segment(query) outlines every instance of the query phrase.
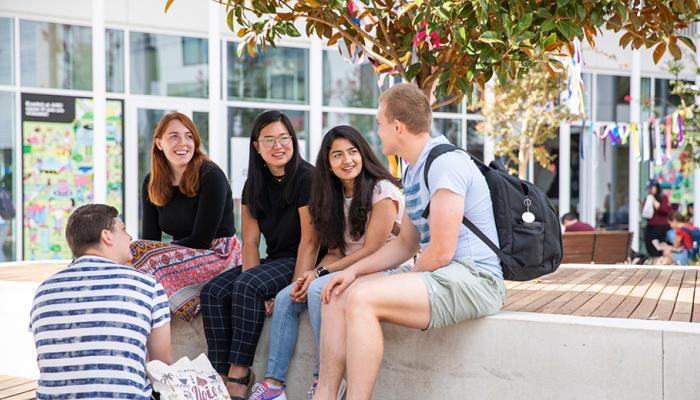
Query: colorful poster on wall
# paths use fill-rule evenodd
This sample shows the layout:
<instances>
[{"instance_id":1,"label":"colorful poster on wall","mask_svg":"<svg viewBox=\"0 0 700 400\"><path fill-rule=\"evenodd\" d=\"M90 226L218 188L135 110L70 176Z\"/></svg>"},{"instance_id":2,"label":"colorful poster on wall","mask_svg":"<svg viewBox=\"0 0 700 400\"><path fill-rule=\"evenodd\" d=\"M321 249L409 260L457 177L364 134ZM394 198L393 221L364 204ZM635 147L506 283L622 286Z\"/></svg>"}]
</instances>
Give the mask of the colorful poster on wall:
<instances>
[{"instance_id":1,"label":"colorful poster on wall","mask_svg":"<svg viewBox=\"0 0 700 400\"><path fill-rule=\"evenodd\" d=\"M668 197L672 205L677 205L679 211L685 213L688 205L694 203L694 184L692 174L685 172L683 163L684 151L680 149L674 149L670 158L666 160L661 164L654 164L654 179L659 182Z\"/></svg>"},{"instance_id":2,"label":"colorful poster on wall","mask_svg":"<svg viewBox=\"0 0 700 400\"><path fill-rule=\"evenodd\" d=\"M87 98L32 94L22 94L23 170L23 203L25 208L23 226L24 260L71 259L71 253L65 241L65 224L70 213L79 206L93 201L93 123L92 100ZM118 100L107 100L107 203L119 209L123 210L123 102Z\"/></svg>"}]
</instances>

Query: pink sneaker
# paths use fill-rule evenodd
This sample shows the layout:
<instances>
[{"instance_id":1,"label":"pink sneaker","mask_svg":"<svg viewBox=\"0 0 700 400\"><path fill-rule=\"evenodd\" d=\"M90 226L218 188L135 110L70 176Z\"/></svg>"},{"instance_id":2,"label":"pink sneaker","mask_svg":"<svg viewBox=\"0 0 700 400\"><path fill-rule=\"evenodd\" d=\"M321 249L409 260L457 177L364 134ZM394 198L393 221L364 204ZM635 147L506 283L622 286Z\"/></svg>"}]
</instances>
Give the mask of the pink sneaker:
<instances>
[{"instance_id":1,"label":"pink sneaker","mask_svg":"<svg viewBox=\"0 0 700 400\"><path fill-rule=\"evenodd\" d=\"M266 381L254 384L251 390L251 395L248 400L287 400L287 398L284 390L284 386L277 388L271 388Z\"/></svg>"}]
</instances>

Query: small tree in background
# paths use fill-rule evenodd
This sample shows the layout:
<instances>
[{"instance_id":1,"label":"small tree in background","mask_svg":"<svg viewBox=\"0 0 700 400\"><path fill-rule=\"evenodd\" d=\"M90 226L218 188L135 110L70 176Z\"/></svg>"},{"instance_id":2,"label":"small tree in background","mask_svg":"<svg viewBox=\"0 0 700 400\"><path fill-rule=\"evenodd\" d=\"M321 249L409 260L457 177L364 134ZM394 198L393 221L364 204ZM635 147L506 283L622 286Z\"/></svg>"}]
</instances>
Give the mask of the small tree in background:
<instances>
[{"instance_id":1,"label":"small tree in background","mask_svg":"<svg viewBox=\"0 0 700 400\"><path fill-rule=\"evenodd\" d=\"M495 74L501 84L525 76L532 67L542 65L552 77L560 64L557 58L562 52L573 54L573 38L586 39L593 47L595 38L603 28L624 32L619 41L620 47L645 48L655 47L653 60L657 63L667 50L677 59L681 57L680 42L693 49L693 41L676 33L698 19L698 1L694 0L549 0L326 0L212 0L226 5L228 25L242 40L239 52L245 49L253 55L258 44L263 50L274 45L284 36L301 36L296 26L304 25L307 35L317 35L328 45L342 43L349 51L349 57L367 56L380 73L399 74L404 81L415 82L434 100L433 108L460 101L464 95L471 95L474 84L483 87ZM175 0L165 0L166 12Z\"/></svg>"},{"instance_id":2,"label":"small tree in background","mask_svg":"<svg viewBox=\"0 0 700 400\"><path fill-rule=\"evenodd\" d=\"M515 81L496 85L494 101L484 102L482 110L484 120L476 126L480 134L496 139L495 152L497 156L504 156L517 167L518 176L522 179L526 178L527 167L532 156L542 167L546 167L552 162L552 157L543 146L547 140L557 137L560 123L577 117L570 113L568 105L559 101L559 96L566 87L566 80L562 73L557 73L557 79L551 79L550 74L544 67L531 69L530 73Z\"/></svg>"},{"instance_id":3,"label":"small tree in background","mask_svg":"<svg viewBox=\"0 0 700 400\"><path fill-rule=\"evenodd\" d=\"M700 105L698 105L698 99L700 99L700 89L696 84L687 82L678 78L681 72L683 67L680 63L671 61L667 68L674 75L675 79L671 83L672 88L671 93L680 97L680 105L676 108L682 117L683 140L680 144L681 150L679 157L681 164L683 173L689 176L696 167L700 165ZM700 74L700 68L696 65L696 74Z\"/></svg>"}]
</instances>

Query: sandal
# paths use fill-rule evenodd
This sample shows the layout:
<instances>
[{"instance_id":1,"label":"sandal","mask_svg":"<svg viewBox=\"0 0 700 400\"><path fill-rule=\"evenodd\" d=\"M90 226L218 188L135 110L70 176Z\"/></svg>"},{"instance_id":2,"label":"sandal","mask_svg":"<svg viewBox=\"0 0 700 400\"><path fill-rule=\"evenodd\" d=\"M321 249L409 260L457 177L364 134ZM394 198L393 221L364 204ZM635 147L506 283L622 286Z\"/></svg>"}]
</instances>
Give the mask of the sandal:
<instances>
[{"instance_id":1,"label":"sandal","mask_svg":"<svg viewBox=\"0 0 700 400\"><path fill-rule=\"evenodd\" d=\"M238 384L243 385L247 387L246 392L246 397L234 396L231 397L231 400L247 400L247 396L252 386L255 381L255 374L250 367L246 376L241 378L242 377L237 377L221 376L225 384L229 382Z\"/></svg>"}]
</instances>

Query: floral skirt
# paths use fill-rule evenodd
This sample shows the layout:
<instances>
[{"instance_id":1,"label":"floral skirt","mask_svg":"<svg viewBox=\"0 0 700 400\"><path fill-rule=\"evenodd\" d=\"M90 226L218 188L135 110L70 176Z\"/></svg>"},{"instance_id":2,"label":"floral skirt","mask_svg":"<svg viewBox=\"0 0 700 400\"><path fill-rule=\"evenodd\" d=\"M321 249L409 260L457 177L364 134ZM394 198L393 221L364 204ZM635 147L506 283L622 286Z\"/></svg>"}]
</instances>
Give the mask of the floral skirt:
<instances>
[{"instance_id":1,"label":"floral skirt","mask_svg":"<svg viewBox=\"0 0 700 400\"><path fill-rule=\"evenodd\" d=\"M169 299L171 312L183 320L190 321L200 310L200 301L199 296L202 286L226 269L237 266L242 264L240 241L235 236L215 239L210 249L195 249L158 241L138 240L131 243L132 265L135 269L153 276L162 284Z\"/></svg>"}]
</instances>

